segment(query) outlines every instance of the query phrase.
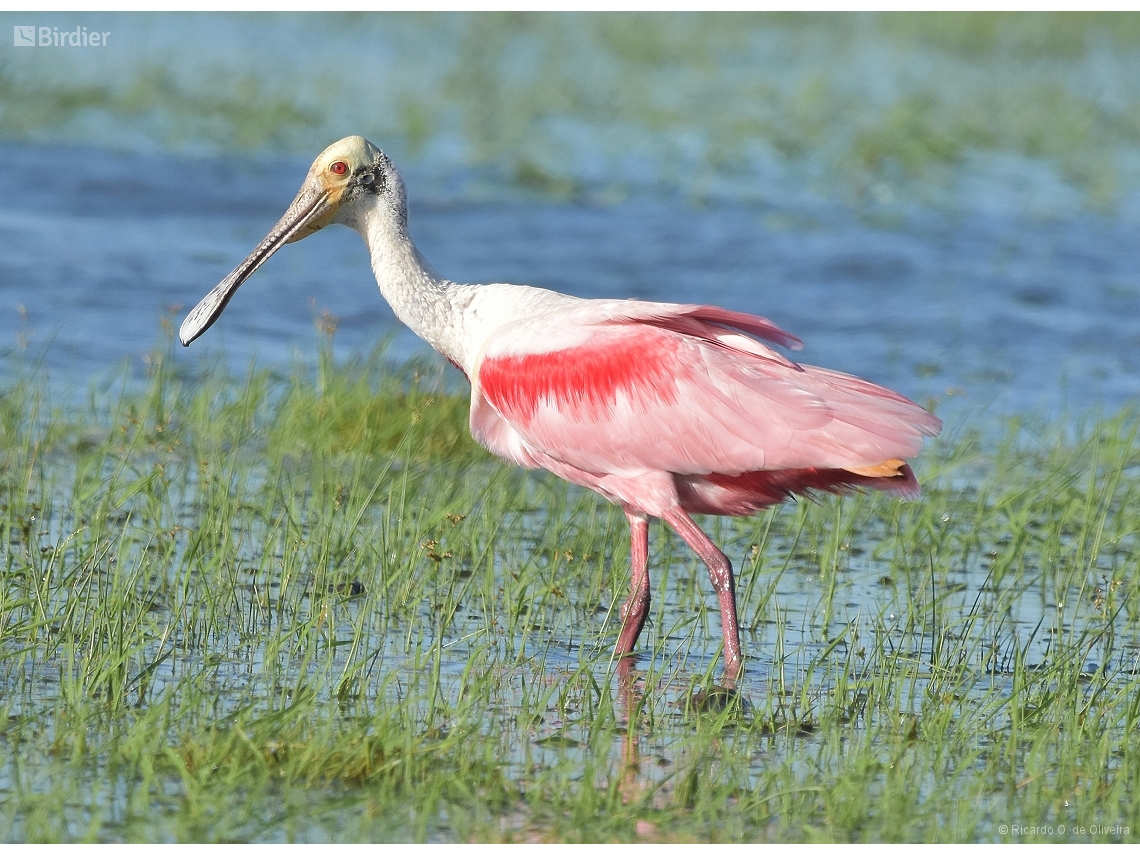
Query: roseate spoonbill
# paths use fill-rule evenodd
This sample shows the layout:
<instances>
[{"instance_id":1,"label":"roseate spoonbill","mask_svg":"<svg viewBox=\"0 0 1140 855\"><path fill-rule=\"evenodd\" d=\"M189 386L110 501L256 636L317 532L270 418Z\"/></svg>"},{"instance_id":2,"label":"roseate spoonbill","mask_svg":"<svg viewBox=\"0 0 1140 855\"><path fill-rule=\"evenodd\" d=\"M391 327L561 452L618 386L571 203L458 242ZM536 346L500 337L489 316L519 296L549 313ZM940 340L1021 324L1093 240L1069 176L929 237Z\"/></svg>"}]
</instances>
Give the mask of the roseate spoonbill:
<instances>
[{"instance_id":1,"label":"roseate spoonbill","mask_svg":"<svg viewBox=\"0 0 1140 855\"><path fill-rule=\"evenodd\" d=\"M632 652L649 610L648 518L663 518L706 564L721 613L726 686L735 685L742 664L731 563L691 518L690 514L749 515L799 493L870 488L914 497L919 486L906 460L918 455L925 437L939 434L940 420L903 396L856 377L795 363L761 341L798 349L800 341L764 318L710 306L577 298L538 288L503 284L466 285L444 280L431 271L409 237L405 188L389 157L359 135L335 142L317 157L292 205L252 253L188 314L179 331L186 346L213 324L240 285L279 248L337 222L353 228L365 239L379 288L398 318L464 373L471 383L470 429L475 439L498 456L525 467L546 469L572 483L594 490L623 508L631 529L631 585L614 654L620 658Z\"/></svg>"}]
</instances>

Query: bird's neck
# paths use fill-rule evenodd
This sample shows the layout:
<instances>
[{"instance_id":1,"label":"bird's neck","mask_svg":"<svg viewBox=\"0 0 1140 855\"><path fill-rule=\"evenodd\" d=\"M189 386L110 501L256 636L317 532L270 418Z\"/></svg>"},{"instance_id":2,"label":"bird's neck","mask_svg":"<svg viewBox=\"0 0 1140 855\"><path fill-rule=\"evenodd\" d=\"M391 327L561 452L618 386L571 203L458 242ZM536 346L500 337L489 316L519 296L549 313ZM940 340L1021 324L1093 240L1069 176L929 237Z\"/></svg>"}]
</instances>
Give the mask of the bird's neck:
<instances>
[{"instance_id":1,"label":"bird's neck","mask_svg":"<svg viewBox=\"0 0 1140 855\"><path fill-rule=\"evenodd\" d=\"M460 285L438 277L430 268L407 234L406 223L402 217L393 217L390 211L376 210L373 215L364 217L359 229L369 249L373 271L382 294L399 320L436 350L469 373L464 346L465 313L470 301L470 286Z\"/></svg>"}]
</instances>

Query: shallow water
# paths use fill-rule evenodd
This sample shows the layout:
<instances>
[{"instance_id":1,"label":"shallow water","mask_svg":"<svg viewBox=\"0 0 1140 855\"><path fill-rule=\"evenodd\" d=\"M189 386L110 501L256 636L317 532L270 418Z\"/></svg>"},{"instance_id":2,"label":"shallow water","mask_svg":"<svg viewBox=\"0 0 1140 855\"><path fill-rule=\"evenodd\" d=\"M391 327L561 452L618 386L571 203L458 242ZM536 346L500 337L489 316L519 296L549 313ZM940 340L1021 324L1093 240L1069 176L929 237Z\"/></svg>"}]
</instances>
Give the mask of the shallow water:
<instances>
[{"instance_id":1,"label":"shallow water","mask_svg":"<svg viewBox=\"0 0 1140 855\"><path fill-rule=\"evenodd\" d=\"M983 209L951 214L912 206L888 210L821 199L781 205L722 201L696 207L679 198L644 196L610 204L507 197L485 202L416 192L422 179L413 168L409 173L412 236L437 270L456 281L528 283L584 296L714 303L768 317L806 342L795 358L865 376L920 400L947 399L960 411L1070 413L1119 408L1140 394L1140 274L1132 248L1138 223L1084 211L1048 218ZM107 375L126 357L138 362L159 340L162 317L175 323L250 250L286 207L307 168L303 159L112 154L98 149L7 144L0 151L0 335L6 350L41 355L54 380L81 390L89 379ZM343 356L368 350L389 337L394 359L428 351L394 320L375 287L364 248L357 235L338 227L285 249L244 285L214 329L176 358L185 369L222 354L239 374L254 358L262 366L287 368L294 353L312 354L320 311L337 317L336 350ZM28 177L44 159L69 164L28 190Z\"/></svg>"},{"instance_id":2,"label":"shallow water","mask_svg":"<svg viewBox=\"0 0 1140 855\"><path fill-rule=\"evenodd\" d=\"M867 376L919 399L956 397L960 413L1115 409L1140 392L1140 270L1133 248L1140 223L1140 17L958 16L217 15L3 13L0 23L110 31L106 48L12 47L0 68L0 262L0 348L42 354L54 377L77 388L153 346L169 307L174 322L246 254L286 207L317 150L345 133L364 132L397 160L410 187L412 234L437 270L456 281L518 281L582 295L716 303L769 317L806 341L800 359ZM179 360L188 367L219 352L240 372L251 362L284 367L295 349L311 354L314 314L327 310L339 319L338 353L358 352L392 336L398 360L423 349L396 325L377 293L358 237L332 229L280 253L244 287L216 328Z\"/></svg>"},{"instance_id":3,"label":"shallow water","mask_svg":"<svg viewBox=\"0 0 1140 855\"><path fill-rule=\"evenodd\" d=\"M394 156L409 187L412 238L439 273L458 281L527 283L583 296L712 303L768 317L806 342L794 358L867 377L939 409L951 443L964 428L998 433L1006 413L1074 420L1134 404L1140 394L1140 145L1140 38L1120 22L1079 32L1028 22L934 37L897 20L869 16L789 19L410 16L3 15L0 38L18 23L109 29L115 38L104 51L4 50L0 73L0 353L43 362L54 388L78 401L127 361L138 380L156 342L257 243L290 202L314 154L337 137L361 131ZM771 543L761 571L752 566L753 522L710 524L739 570L748 664L744 693L758 699L799 678L838 635L866 626L921 663L933 657L934 634L918 619L931 578L891 576L872 546L889 535L868 528L833 579L822 580L817 545ZM175 348L175 367L189 376L219 358L240 376L252 362L280 371L315 354L322 312L336 316L335 352L345 358L385 342L396 361L431 352L397 323L377 291L360 238L336 227L283 250L245 284L216 325L189 349ZM649 690L673 698L715 662L720 636L715 604L702 570L654 531L655 634L666 638ZM1009 633L983 666L1005 692L1013 639L1044 660L1056 631L1080 634L1090 621L1058 614L1068 593L1034 581L1003 607ZM228 649L171 658L154 671L152 694L208 667L223 710L245 700L261 666L236 633ZM554 608L538 637L549 680L581 667L577 621L614 621L617 602ZM938 578L939 596L962 621L978 601L991 605L986 552ZM442 673L457 692L470 645L502 631L473 606L448 627ZM519 743L510 761L519 773L586 737L553 717ZM377 655L375 674L412 667L399 631L366 615L365 642ZM1101 552L1089 573L1120 577L1133 545L1126 539ZM1132 643L1088 650L1084 668L1128 667ZM251 579L234 594L254 630L260 602L274 581ZM56 689L17 674L31 715ZM549 521L541 512L509 529L514 547ZM644 734L648 749L669 758L673 735ZM511 704L515 672L505 665L503 698ZM600 678L611 664L600 650L592 665ZM250 564L260 561L260 544L250 537Z\"/></svg>"}]
</instances>

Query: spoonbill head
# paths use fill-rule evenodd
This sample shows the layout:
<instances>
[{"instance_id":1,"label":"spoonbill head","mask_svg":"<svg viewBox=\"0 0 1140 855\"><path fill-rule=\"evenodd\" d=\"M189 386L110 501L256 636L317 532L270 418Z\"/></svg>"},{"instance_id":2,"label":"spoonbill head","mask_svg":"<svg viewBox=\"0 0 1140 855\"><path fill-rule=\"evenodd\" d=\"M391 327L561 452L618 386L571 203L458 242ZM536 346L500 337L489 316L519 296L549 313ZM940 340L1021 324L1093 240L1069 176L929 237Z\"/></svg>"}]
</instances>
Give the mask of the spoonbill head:
<instances>
[{"instance_id":1,"label":"spoonbill head","mask_svg":"<svg viewBox=\"0 0 1140 855\"><path fill-rule=\"evenodd\" d=\"M463 285L437 277L408 237L406 194L397 169L379 149L357 135L330 145L315 161L291 206L254 251L189 313L180 328L180 341L187 346L217 320L238 287L283 244L301 239L333 222L348 225L364 237L379 288L398 318L464 373L471 383L470 430L477 441L505 460L530 468L544 468L570 482L590 488L623 508L631 529L631 585L615 650L625 671L649 611L648 520L662 518L705 562L720 606L726 686L735 685L742 667L732 564L690 517L691 513L748 516L797 494L873 489L914 497L919 485L907 461L920 453L924 438L940 433L940 420L901 395L860 378L792 361L770 345L798 348L800 341L765 318L710 306L619 300L584 300L544 289L506 284Z\"/></svg>"},{"instance_id":2,"label":"spoonbill head","mask_svg":"<svg viewBox=\"0 0 1140 855\"><path fill-rule=\"evenodd\" d=\"M363 219L376 213L380 204L388 217L406 219L406 202L402 181L390 160L372 143L360 136L350 136L330 145L315 160L294 200L277 223L251 253L188 314L179 331L181 343L186 347L216 321L235 292L257 269L283 245L301 240L332 223L346 224L358 229Z\"/></svg>"}]
</instances>

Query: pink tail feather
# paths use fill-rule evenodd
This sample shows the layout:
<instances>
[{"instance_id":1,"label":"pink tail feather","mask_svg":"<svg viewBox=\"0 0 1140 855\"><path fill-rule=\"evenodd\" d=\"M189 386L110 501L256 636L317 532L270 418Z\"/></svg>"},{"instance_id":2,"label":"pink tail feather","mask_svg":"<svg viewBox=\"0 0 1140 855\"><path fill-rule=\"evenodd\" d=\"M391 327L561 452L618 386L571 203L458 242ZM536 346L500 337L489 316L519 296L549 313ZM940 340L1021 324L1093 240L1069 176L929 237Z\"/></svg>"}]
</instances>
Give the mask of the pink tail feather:
<instances>
[{"instance_id":1,"label":"pink tail feather","mask_svg":"<svg viewBox=\"0 0 1140 855\"><path fill-rule=\"evenodd\" d=\"M891 477L876 477L857 474L844 469L819 469L813 468L748 472L735 475L675 475L678 497L686 512L727 516L747 516L765 508L780 503L797 494L810 497L815 492L847 493L862 489L876 489L909 498L916 498L920 492L919 484L910 466L903 463L898 470L899 474Z\"/></svg>"}]
</instances>

